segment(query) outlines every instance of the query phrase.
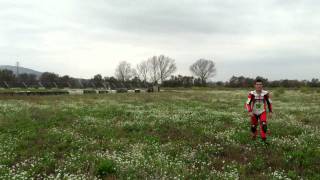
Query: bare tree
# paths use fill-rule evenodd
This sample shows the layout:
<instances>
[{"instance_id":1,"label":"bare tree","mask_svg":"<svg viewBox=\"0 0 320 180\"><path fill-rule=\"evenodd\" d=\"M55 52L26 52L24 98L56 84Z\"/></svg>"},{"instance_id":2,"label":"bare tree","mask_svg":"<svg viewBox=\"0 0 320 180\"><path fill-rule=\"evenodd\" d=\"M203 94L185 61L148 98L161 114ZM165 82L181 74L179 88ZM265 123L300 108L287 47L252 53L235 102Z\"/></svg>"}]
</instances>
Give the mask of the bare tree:
<instances>
[{"instance_id":1,"label":"bare tree","mask_svg":"<svg viewBox=\"0 0 320 180\"><path fill-rule=\"evenodd\" d=\"M175 60L170 58L163 55L160 55L158 58L159 70L159 74L161 82L162 82L173 74L177 69L175 62Z\"/></svg>"},{"instance_id":2,"label":"bare tree","mask_svg":"<svg viewBox=\"0 0 320 180\"><path fill-rule=\"evenodd\" d=\"M177 69L174 59L172 59L163 55L159 55L161 56L154 56L148 59L147 64L148 62L148 69L150 76L151 81L154 82L154 83L159 81L160 80L162 82L173 74Z\"/></svg>"},{"instance_id":3,"label":"bare tree","mask_svg":"<svg viewBox=\"0 0 320 180\"><path fill-rule=\"evenodd\" d=\"M190 66L190 70L194 75L199 77L201 80L202 84L205 84L206 80L215 76L216 72L215 64L212 60L202 59L197 60L194 64Z\"/></svg>"},{"instance_id":4,"label":"bare tree","mask_svg":"<svg viewBox=\"0 0 320 180\"><path fill-rule=\"evenodd\" d=\"M152 56L154 57L149 58L147 62L148 62L148 67L149 71L148 71L149 73L151 82L156 83L154 82L158 82L160 78L159 73L159 66L158 62L157 58L158 60L157 56Z\"/></svg>"},{"instance_id":5,"label":"bare tree","mask_svg":"<svg viewBox=\"0 0 320 180\"><path fill-rule=\"evenodd\" d=\"M147 82L149 70L148 67L148 62L146 61L142 61L139 65L138 63L136 70L137 68L137 74L140 79L145 83Z\"/></svg>"},{"instance_id":6,"label":"bare tree","mask_svg":"<svg viewBox=\"0 0 320 180\"><path fill-rule=\"evenodd\" d=\"M120 62L120 63L116 69L115 74L115 75L117 78L119 80L123 82L124 82L130 79L134 74L134 69L132 69L130 64L125 61L124 61Z\"/></svg>"}]
</instances>

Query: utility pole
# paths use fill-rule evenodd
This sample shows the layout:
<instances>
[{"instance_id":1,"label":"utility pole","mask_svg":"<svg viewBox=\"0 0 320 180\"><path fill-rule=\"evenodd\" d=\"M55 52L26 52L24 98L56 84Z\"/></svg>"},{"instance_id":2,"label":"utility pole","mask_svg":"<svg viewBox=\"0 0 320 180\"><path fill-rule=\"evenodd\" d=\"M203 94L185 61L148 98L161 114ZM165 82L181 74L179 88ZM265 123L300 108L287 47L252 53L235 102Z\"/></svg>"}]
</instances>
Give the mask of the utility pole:
<instances>
[{"instance_id":1,"label":"utility pole","mask_svg":"<svg viewBox=\"0 0 320 180\"><path fill-rule=\"evenodd\" d=\"M16 74L18 78L19 76L19 62L16 62Z\"/></svg>"},{"instance_id":2,"label":"utility pole","mask_svg":"<svg viewBox=\"0 0 320 180\"><path fill-rule=\"evenodd\" d=\"M19 63L17 60L16 65L16 78L18 83L20 83L19 74Z\"/></svg>"}]
</instances>

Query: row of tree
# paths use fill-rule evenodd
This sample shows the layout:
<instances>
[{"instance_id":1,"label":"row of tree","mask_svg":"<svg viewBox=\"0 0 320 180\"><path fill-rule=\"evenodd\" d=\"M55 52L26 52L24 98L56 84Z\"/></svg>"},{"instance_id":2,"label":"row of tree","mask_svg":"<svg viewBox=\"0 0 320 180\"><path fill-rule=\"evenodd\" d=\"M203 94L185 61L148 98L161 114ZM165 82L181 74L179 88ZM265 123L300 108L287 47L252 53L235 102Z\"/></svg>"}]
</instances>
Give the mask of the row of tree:
<instances>
[{"instance_id":1,"label":"row of tree","mask_svg":"<svg viewBox=\"0 0 320 180\"><path fill-rule=\"evenodd\" d=\"M147 82L155 84L159 83L163 84L172 74L176 72L177 68L175 60L169 57L162 55L158 56L153 56L147 60L143 61L137 65L136 69L132 68L130 64L125 61L121 62L116 69L115 75L117 79L123 82L130 80L133 78L139 78L142 82L147 83ZM204 59L200 59L190 66L191 73L201 80L201 84L204 85L208 79L214 77L216 70L215 63L211 60Z\"/></svg>"},{"instance_id":2,"label":"row of tree","mask_svg":"<svg viewBox=\"0 0 320 180\"><path fill-rule=\"evenodd\" d=\"M119 87L147 87L156 84L165 84L175 86L171 81L166 81L178 70L174 59L164 55L150 57L144 61L136 65L134 69L129 62L124 61L120 62L115 70L115 76L103 78L101 74L97 74L91 79L76 79L67 75L63 76L54 73L46 72L39 77L32 74L21 74L17 75L8 70L0 70L0 86L10 87L29 86L60 87L114 87L112 86ZM188 77L188 86L193 86L195 81L197 85L205 85L207 80L215 75L216 69L215 64L212 60L200 59L190 66L190 71L198 78L194 80L194 77ZM186 85L186 81L185 79L182 85Z\"/></svg>"},{"instance_id":3,"label":"row of tree","mask_svg":"<svg viewBox=\"0 0 320 180\"><path fill-rule=\"evenodd\" d=\"M277 80L271 81L266 78L262 77L259 76L254 79L242 76L236 77L237 76L232 76L228 82L224 83L224 86L231 87L252 87L254 84L255 79L262 79L264 86L273 87L284 87L289 88L298 87L302 87L306 86L311 87L320 87L320 83L319 79L314 78L310 81L306 80L291 80L287 79L281 80Z\"/></svg>"},{"instance_id":4,"label":"row of tree","mask_svg":"<svg viewBox=\"0 0 320 180\"><path fill-rule=\"evenodd\" d=\"M95 75L92 79L81 79L73 78L67 75L63 76L54 73L46 72L39 77L33 74L19 74L18 76L9 70L0 70L0 87L36 87L40 86L47 87L59 87L82 88L94 87L95 88L136 88L149 87L155 84L160 84L164 87L181 87L204 86L242 87L252 87L255 79L242 76L237 77L235 76L231 77L229 81L225 82L209 82L207 81L216 75L216 69L215 64L212 60L204 59L200 59L190 66L190 70L194 76L172 75L178 70L174 59L163 55L158 56L154 56L136 65L134 69L129 62L124 61L120 62L115 70L115 76L109 77L104 77L100 74ZM268 79L261 77L255 77L263 80L264 84L271 87L299 87L303 86L320 87L319 79L313 79L310 81L303 80L303 81L284 79L286 80L269 81Z\"/></svg>"}]
</instances>

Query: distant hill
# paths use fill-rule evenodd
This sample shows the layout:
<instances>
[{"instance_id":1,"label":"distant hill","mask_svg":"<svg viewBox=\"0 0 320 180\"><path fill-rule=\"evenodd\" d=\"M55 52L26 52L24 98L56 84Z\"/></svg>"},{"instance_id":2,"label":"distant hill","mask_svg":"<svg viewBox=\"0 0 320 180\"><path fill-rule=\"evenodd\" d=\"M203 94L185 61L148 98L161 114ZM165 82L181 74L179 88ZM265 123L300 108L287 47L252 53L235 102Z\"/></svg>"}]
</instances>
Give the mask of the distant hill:
<instances>
[{"instance_id":1,"label":"distant hill","mask_svg":"<svg viewBox=\"0 0 320 180\"><path fill-rule=\"evenodd\" d=\"M28 74L34 74L38 77L40 77L42 73L43 72L36 71L28 68L20 67L19 68L19 74L27 73ZM13 71L16 75L16 66L4 65L0 65L0 69L7 69Z\"/></svg>"}]
</instances>

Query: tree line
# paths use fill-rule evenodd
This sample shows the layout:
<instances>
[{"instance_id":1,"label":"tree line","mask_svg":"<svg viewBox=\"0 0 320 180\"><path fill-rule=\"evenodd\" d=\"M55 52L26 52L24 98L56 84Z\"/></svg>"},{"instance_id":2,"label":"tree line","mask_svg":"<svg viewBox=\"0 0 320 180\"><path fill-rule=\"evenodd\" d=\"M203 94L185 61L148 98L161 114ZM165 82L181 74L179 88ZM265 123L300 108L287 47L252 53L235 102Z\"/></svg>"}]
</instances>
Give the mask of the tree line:
<instances>
[{"instance_id":1,"label":"tree line","mask_svg":"<svg viewBox=\"0 0 320 180\"><path fill-rule=\"evenodd\" d=\"M0 87L36 87L40 86L47 87L60 87L83 88L91 87L100 88L128 88L141 87L146 88L156 84L160 84L165 86L174 85L170 82L173 75L177 70L177 67L174 59L164 55L160 55L151 57L137 64L135 68L129 63L125 61L119 63L115 70L114 76L108 77L104 77L100 74L96 74L92 79L80 79L71 77L67 75L63 76L49 72L42 73L41 77L31 74L21 74L17 75L13 72L9 70L0 70ZM191 77L188 78L188 84L197 84L205 86L207 80L213 77L216 71L215 64L212 60L200 59L190 66L190 70L198 79ZM183 84L187 83L184 80Z\"/></svg>"},{"instance_id":2,"label":"tree line","mask_svg":"<svg viewBox=\"0 0 320 180\"><path fill-rule=\"evenodd\" d=\"M189 68L193 76L176 75L172 75L178 70L174 59L164 55L160 55L151 57L139 63L134 68L130 63L123 61L119 63L115 70L114 76L108 77L104 77L100 74L96 74L90 79L84 79L74 78L67 75L61 76L55 73L47 72L43 73L38 77L33 74L25 74L25 73L17 75L13 72L5 69L0 71L0 87L38 87L40 86L48 88L63 88L67 87L72 88L124 88L147 88L156 84L161 84L162 87L180 87L207 86L230 87L252 87L256 78L262 79L265 85L271 87L300 87L304 86L315 87L320 87L319 79L314 78L310 81L304 80L287 80L289 79L271 81L266 78L262 77L251 78L242 76L232 76L229 81L223 82L222 81L214 82L210 81L216 74L216 67L214 61L207 59L200 59L193 63Z\"/></svg>"},{"instance_id":3,"label":"tree line","mask_svg":"<svg viewBox=\"0 0 320 180\"><path fill-rule=\"evenodd\" d=\"M238 76L232 76L229 81L224 83L224 86L229 87L252 87L254 84L255 79L261 79L263 82L264 86L273 87L283 87L287 88L302 87L320 87L320 83L319 79L315 78L314 77L311 81L307 80L291 80L287 79L279 80L275 80L271 81L266 78L262 77L259 76L254 79L255 78L250 78L242 76L236 77Z\"/></svg>"}]
</instances>

